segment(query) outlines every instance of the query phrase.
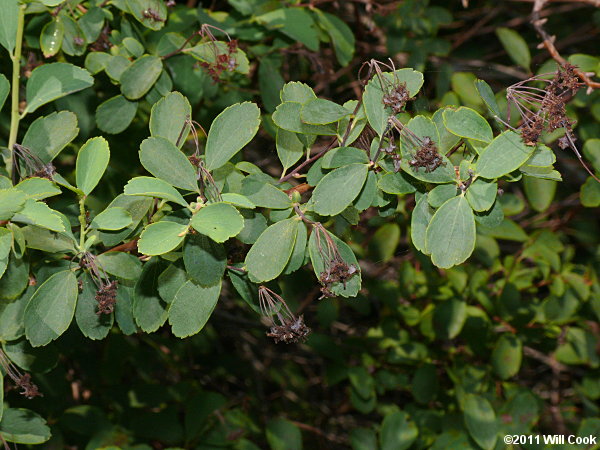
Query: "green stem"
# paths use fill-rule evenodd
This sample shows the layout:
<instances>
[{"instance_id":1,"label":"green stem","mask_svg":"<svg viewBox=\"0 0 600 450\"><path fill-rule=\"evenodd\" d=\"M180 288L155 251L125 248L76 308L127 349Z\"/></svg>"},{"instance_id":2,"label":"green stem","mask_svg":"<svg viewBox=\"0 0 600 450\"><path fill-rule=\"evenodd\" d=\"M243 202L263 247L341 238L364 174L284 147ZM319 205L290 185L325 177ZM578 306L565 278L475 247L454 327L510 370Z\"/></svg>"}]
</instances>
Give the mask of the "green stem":
<instances>
[{"instance_id":1,"label":"green stem","mask_svg":"<svg viewBox=\"0 0 600 450\"><path fill-rule=\"evenodd\" d=\"M13 147L17 140L19 124L21 117L19 113L20 74L20 62L21 58L25 11L26 5L20 5L17 21L17 32L14 53L10 55L12 63L11 106L11 122L8 143L9 156L6 162L6 168L10 179L12 170Z\"/></svg>"},{"instance_id":2,"label":"green stem","mask_svg":"<svg viewBox=\"0 0 600 450\"><path fill-rule=\"evenodd\" d=\"M81 196L79 200L79 207L80 215L79 213L80 232L80 236L79 251L83 251L84 246L85 242L86 230L87 225L85 207L85 202L86 196Z\"/></svg>"}]
</instances>

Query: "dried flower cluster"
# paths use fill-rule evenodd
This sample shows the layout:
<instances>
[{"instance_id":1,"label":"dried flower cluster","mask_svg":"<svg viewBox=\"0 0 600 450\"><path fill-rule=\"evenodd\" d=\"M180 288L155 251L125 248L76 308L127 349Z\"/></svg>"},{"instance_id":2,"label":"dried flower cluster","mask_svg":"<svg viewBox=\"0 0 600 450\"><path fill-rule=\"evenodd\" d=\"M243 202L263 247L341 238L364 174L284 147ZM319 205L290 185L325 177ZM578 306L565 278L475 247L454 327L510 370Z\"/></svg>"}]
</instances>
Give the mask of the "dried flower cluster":
<instances>
[{"instance_id":1,"label":"dried flower cluster","mask_svg":"<svg viewBox=\"0 0 600 450\"><path fill-rule=\"evenodd\" d=\"M315 233L316 243L318 250L324 265L324 269L319 275L319 281L321 285L321 298L328 297L334 297L336 296L332 291L333 286L338 283L342 283L345 289L347 281L359 272L358 266L351 264L347 264L343 259L336 244L320 222L313 224L313 232Z\"/></svg>"},{"instance_id":2,"label":"dried flower cluster","mask_svg":"<svg viewBox=\"0 0 600 450\"><path fill-rule=\"evenodd\" d=\"M551 132L561 128L565 128L565 136L559 140L559 146L564 149L573 146L576 139L572 130L574 121L567 117L565 106L577 92L582 85L574 70L574 66L567 64L563 67L559 67L550 81L542 76L533 77L510 86L507 90L507 99L509 103L515 105L521 116L523 122L519 129L525 143L532 146L536 145L543 131ZM547 83L545 89L526 85L534 81Z\"/></svg>"},{"instance_id":3,"label":"dried flower cluster","mask_svg":"<svg viewBox=\"0 0 600 450\"><path fill-rule=\"evenodd\" d=\"M425 172L432 172L440 166L446 164L442 159L434 142L430 137L426 137L425 136L413 157L409 162L409 165L416 170L421 167L425 168Z\"/></svg>"},{"instance_id":4,"label":"dried flower cluster","mask_svg":"<svg viewBox=\"0 0 600 450\"><path fill-rule=\"evenodd\" d=\"M107 273L100 267L96 264L96 256L86 251L81 258L81 266L89 270L88 271L97 288L95 296L98 306L96 313L98 315L109 314L113 313L116 302L117 292L117 280L110 280Z\"/></svg>"},{"instance_id":5,"label":"dried flower cluster","mask_svg":"<svg viewBox=\"0 0 600 450\"><path fill-rule=\"evenodd\" d=\"M311 330L305 324L302 316L295 317L282 297L271 290L264 286L260 286L258 291L259 297L259 303L262 314L271 320L271 326L267 336L272 337L276 342L295 343L301 341L305 341Z\"/></svg>"},{"instance_id":6,"label":"dried flower cluster","mask_svg":"<svg viewBox=\"0 0 600 450\"><path fill-rule=\"evenodd\" d=\"M385 106L390 107L395 115L400 113L400 112L404 111L406 104L409 100L412 100L406 87L406 83L401 83L397 82L389 88L385 90L382 101Z\"/></svg>"},{"instance_id":7,"label":"dried flower cluster","mask_svg":"<svg viewBox=\"0 0 600 450\"><path fill-rule=\"evenodd\" d=\"M39 391L38 387L31 380L31 375L28 373L21 373L18 369L9 359L4 352L0 348L0 366L2 366L3 370L12 380L18 388L22 389L21 394L22 395L29 399L40 396L44 396Z\"/></svg>"},{"instance_id":8,"label":"dried flower cluster","mask_svg":"<svg viewBox=\"0 0 600 450\"><path fill-rule=\"evenodd\" d=\"M12 170L13 180L13 184L17 184L21 180L26 178L35 177L45 178L52 181L56 171L52 163L44 164L38 156L33 153L28 148L18 144L14 144L13 149L13 165Z\"/></svg>"},{"instance_id":9,"label":"dried flower cluster","mask_svg":"<svg viewBox=\"0 0 600 450\"><path fill-rule=\"evenodd\" d=\"M390 117L389 121L393 127L399 134L400 140L403 146L411 151L413 157L409 161L410 167L417 172L419 168L424 168L427 173L432 172L441 166L445 166L446 164L439 152L436 144L430 137L426 136L421 138L403 124L395 117ZM394 165L400 165L395 161Z\"/></svg>"},{"instance_id":10,"label":"dried flower cluster","mask_svg":"<svg viewBox=\"0 0 600 450\"><path fill-rule=\"evenodd\" d=\"M231 39L227 33L219 28L206 24L204 24L198 33L201 36L208 39L211 44L213 55L213 61L209 62L204 61L199 63L200 66L205 69L215 83L220 81L221 74L225 71L233 72L238 65L237 59L238 41L235 39ZM226 34L228 39L225 52L222 51L217 44L218 42L216 38L211 31L211 28Z\"/></svg>"},{"instance_id":11,"label":"dried flower cluster","mask_svg":"<svg viewBox=\"0 0 600 450\"><path fill-rule=\"evenodd\" d=\"M98 303L97 315L107 314L111 314L114 310L116 302L117 288L117 281L110 281L110 282L101 286L96 292L95 299Z\"/></svg>"}]
</instances>

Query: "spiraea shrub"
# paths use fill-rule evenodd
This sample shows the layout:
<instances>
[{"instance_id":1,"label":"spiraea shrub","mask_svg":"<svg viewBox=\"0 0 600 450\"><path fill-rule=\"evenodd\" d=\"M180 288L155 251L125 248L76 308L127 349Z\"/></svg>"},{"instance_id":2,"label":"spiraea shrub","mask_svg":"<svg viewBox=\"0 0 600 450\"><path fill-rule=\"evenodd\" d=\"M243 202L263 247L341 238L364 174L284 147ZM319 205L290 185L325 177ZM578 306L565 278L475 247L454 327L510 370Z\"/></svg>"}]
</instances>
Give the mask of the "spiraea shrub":
<instances>
[{"instance_id":1,"label":"spiraea shrub","mask_svg":"<svg viewBox=\"0 0 600 450\"><path fill-rule=\"evenodd\" d=\"M457 2L414 1L350 2L278 2L267 0L215 2L144 0L3 0L0 16L0 142L3 161L0 178L0 437L5 447L40 444L50 448L112 449L215 448L502 449L505 435L568 434L599 436L600 234L600 115L598 110L600 61L590 35L600 16L592 2ZM519 448L543 448L534 440Z\"/></svg>"}]
</instances>

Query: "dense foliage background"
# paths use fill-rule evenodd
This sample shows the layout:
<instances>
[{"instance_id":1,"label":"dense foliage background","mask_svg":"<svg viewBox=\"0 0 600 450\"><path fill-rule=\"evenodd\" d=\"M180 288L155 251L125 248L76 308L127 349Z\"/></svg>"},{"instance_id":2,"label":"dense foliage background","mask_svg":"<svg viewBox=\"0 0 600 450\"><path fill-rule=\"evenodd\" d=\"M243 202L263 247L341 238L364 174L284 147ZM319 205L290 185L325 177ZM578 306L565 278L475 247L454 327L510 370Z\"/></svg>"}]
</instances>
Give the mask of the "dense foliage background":
<instances>
[{"instance_id":1,"label":"dense foliage background","mask_svg":"<svg viewBox=\"0 0 600 450\"><path fill-rule=\"evenodd\" d=\"M167 2L160 0L3 0L0 23L0 144L7 169L0 169L0 359L4 373L4 404L0 435L5 441L59 448L315 449L504 448L503 434L556 433L600 436L600 322L600 185L586 170L571 147L578 149L590 171L600 176L600 57L597 46L600 11L595 1L290 1L250 0ZM511 158L488 161L493 196L488 206L476 209L468 190L476 165L468 166L493 136L514 136L496 116L516 128L527 122L514 103L507 119L506 88L537 74L552 73L565 61L578 67L581 85L573 98L565 98L574 146L565 140L565 126L542 134L536 155L502 171ZM305 159L329 149L332 135L345 142L344 130L371 76L373 89L415 88L397 113L398 145L414 131L405 126L411 116L434 118L448 159L423 163L421 173L407 157L402 173L394 170L393 149L375 173L373 153L392 127L357 133L355 147L364 149L336 163L335 157ZM247 253L267 225L305 229L301 215L314 235L339 249L346 272L334 282L325 281L318 250L290 249L278 272L268 251L277 238ZM277 343L266 335L273 323L260 311L255 283L261 282L284 298L295 321L300 315L313 332L295 344ZM471 247L463 252L465 233L445 223L438 226L432 258L416 234L415 204L421 219L455 198L478 223ZM291 133L274 112L281 103L311 93L325 100L315 111L337 119L333 132L328 121L299 122ZM186 166L168 166L167 150L179 148L190 158L202 182L196 198L184 200L174 186L187 192ZM336 202L349 189L344 183L368 173L374 195L358 208L357 192L338 212ZM210 208L220 192L245 194L215 204L215 231L188 218ZM38 317L57 317L73 297L67 330L47 332ZM189 301L167 319L168 307L182 285L190 290ZM329 170L349 170L333 185L313 189ZM459 187L431 177L457 165ZM442 106L465 107L453 132ZM18 391L29 387L26 371L44 396L21 397ZM134 186L131 178L150 175L170 183ZM145 151L140 145L150 134L162 143ZM222 162L216 149L240 141ZM317 220L348 245L311 226ZM199 325L191 331L186 319L200 311ZM108 280L119 281L115 308ZM157 225L178 229L163 240ZM202 280L223 277L220 291ZM238 217L244 216L245 231L233 230ZM249 197L260 210L241 209ZM212 304L208 307L193 303L196 294ZM17 182L28 199L15 200ZM314 190L317 205L306 204ZM532 444L521 448L553 448Z\"/></svg>"}]
</instances>

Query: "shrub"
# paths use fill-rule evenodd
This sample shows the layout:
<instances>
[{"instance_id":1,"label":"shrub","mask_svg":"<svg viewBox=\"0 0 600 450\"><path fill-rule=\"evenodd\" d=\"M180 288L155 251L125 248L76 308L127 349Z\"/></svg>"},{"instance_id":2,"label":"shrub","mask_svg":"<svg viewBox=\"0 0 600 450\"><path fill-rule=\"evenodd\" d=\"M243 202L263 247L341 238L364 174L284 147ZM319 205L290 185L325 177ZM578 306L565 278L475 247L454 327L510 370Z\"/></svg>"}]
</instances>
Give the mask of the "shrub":
<instances>
[{"instance_id":1,"label":"shrub","mask_svg":"<svg viewBox=\"0 0 600 450\"><path fill-rule=\"evenodd\" d=\"M599 363L597 350L600 310L598 223L589 213L600 204L597 92L598 57L577 52L565 61L544 27L545 2L534 2L531 23L550 56L529 53L538 37L501 26L507 8L500 5L476 24L467 11L418 2L283 5L278 2L234 0L216 11L155 0L5 0L0 26L5 75L0 74L4 169L0 173L0 363L7 377L0 409L0 435L6 443L44 444L50 448L297 448L412 448L502 448L502 436L541 433L598 434ZM482 47L471 40L489 20L498 39ZM466 21L472 25L457 36L448 31ZM485 51L500 52L499 62L487 63ZM487 69L478 73L456 70L464 64ZM578 21L588 13L569 6Z\"/></svg>"}]
</instances>

